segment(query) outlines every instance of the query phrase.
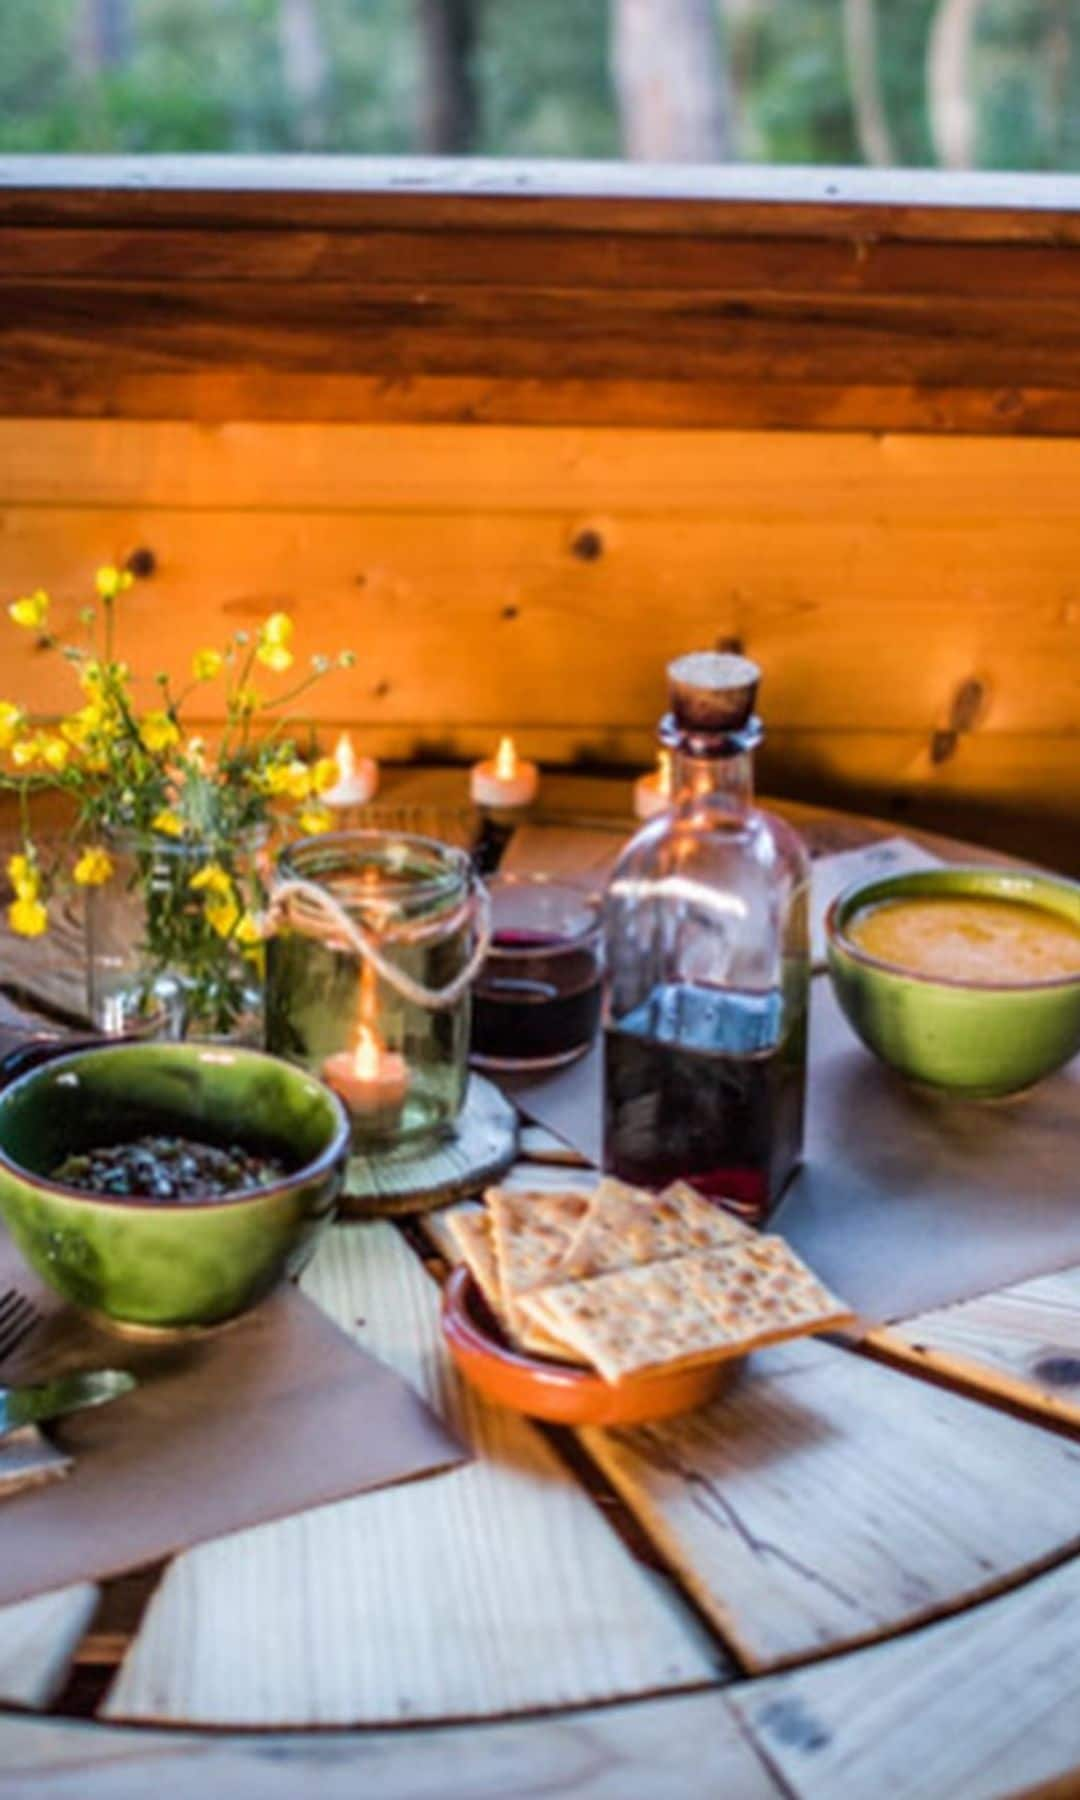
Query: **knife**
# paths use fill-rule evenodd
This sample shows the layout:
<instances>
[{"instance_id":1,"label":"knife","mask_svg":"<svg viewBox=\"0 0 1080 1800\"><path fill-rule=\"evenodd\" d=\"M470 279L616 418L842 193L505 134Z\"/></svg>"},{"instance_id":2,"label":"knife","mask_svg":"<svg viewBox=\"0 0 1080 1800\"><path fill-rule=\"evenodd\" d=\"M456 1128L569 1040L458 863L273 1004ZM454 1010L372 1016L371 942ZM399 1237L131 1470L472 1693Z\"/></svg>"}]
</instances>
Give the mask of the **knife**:
<instances>
[{"instance_id":1,"label":"knife","mask_svg":"<svg viewBox=\"0 0 1080 1800\"><path fill-rule=\"evenodd\" d=\"M111 1401L129 1392L137 1385L135 1377L125 1371L106 1369L71 1374L43 1383L13 1387L0 1387L0 1437L28 1424L40 1422Z\"/></svg>"}]
</instances>

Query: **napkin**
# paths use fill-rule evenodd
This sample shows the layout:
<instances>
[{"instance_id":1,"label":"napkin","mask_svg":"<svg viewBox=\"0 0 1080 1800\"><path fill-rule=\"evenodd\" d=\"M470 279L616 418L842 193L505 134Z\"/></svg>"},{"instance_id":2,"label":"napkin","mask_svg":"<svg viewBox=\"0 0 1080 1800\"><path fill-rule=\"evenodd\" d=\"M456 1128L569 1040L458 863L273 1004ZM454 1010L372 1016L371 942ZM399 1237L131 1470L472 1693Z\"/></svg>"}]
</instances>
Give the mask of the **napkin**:
<instances>
[{"instance_id":1,"label":"napkin","mask_svg":"<svg viewBox=\"0 0 1080 1800\"><path fill-rule=\"evenodd\" d=\"M62 1461L72 1460L67 1478L13 1494L0 1508L0 1607L52 1589L118 1574L211 1538L307 1508L445 1468L465 1458L463 1447L401 1378L358 1347L297 1289L287 1285L250 1313L226 1327L169 1345L126 1339L90 1325L38 1282L5 1236L0 1238L0 1291L16 1286L45 1316L3 1366L10 1381L41 1379L78 1367L124 1367L138 1376L138 1388L114 1402L60 1419L47 1432Z\"/></svg>"},{"instance_id":2,"label":"napkin","mask_svg":"<svg viewBox=\"0 0 1080 1800\"><path fill-rule=\"evenodd\" d=\"M71 1460L47 1440L37 1427L31 1425L23 1427L0 1438L0 1502L18 1493L64 1476L71 1468Z\"/></svg>"},{"instance_id":3,"label":"napkin","mask_svg":"<svg viewBox=\"0 0 1080 1800\"><path fill-rule=\"evenodd\" d=\"M820 857L812 863L810 906L811 961L815 970L826 965L825 917L834 899L855 883L895 874L939 866L941 859L910 840L896 836L853 850Z\"/></svg>"}]
</instances>

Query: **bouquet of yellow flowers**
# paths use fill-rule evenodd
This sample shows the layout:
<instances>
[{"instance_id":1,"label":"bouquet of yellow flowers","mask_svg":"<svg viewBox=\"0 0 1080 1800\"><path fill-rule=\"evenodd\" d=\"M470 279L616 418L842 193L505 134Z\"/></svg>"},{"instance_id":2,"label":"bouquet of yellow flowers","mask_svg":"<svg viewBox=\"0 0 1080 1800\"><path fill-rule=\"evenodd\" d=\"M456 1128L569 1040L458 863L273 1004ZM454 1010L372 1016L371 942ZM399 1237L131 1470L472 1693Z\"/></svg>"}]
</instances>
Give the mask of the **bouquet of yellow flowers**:
<instances>
[{"instance_id":1,"label":"bouquet of yellow flowers","mask_svg":"<svg viewBox=\"0 0 1080 1800\"><path fill-rule=\"evenodd\" d=\"M334 817L320 798L338 778L333 759L300 755L286 709L331 670L352 665L352 653L313 657L301 676L268 697L254 685L261 668L283 676L294 668L293 621L275 611L254 631L236 631L224 647L199 649L191 661L190 680L176 693L167 674L155 675L155 704L140 708L130 668L115 653L117 601L134 580L129 572L107 566L96 573L97 600L78 615L86 633L85 644L64 644L49 631L49 596L41 589L10 604L11 620L71 663L82 703L55 725L40 725L15 701L0 701L0 786L19 795L22 843L6 865L13 895L7 914L12 931L31 938L45 932L70 859L60 847L48 855L32 833L32 802L44 790L60 790L75 804L73 836L80 849L70 875L78 886L103 893L118 884L141 920L135 1010L154 1012L164 991L179 995L183 1027L222 1035L233 1029L260 974L262 950L259 917L265 898L264 877L252 848L263 848L273 826L287 825L307 836L331 828ZM225 722L216 749L186 731L182 714L192 695L214 681L223 684ZM127 1024L125 1010L104 1018L91 981L91 1005L99 1024Z\"/></svg>"}]
</instances>

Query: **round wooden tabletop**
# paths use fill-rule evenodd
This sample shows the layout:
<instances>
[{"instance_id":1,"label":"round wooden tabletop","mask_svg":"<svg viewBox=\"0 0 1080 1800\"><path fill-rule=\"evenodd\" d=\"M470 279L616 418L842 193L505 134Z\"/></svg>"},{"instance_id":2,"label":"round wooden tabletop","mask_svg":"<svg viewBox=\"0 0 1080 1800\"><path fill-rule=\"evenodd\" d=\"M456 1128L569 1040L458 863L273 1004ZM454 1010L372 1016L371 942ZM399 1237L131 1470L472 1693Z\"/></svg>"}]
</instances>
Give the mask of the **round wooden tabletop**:
<instances>
[{"instance_id":1,"label":"round wooden tabletop","mask_svg":"<svg viewBox=\"0 0 1080 1800\"><path fill-rule=\"evenodd\" d=\"M437 1308L445 1245L437 1213L426 1230L383 1221L335 1226L302 1284L355 1340L400 1371L469 1442L474 1460L448 1473L295 1516L198 1547L146 1575L41 1597L0 1611L0 1796L16 1796L225 1796L571 1796L759 1797L988 1796L1080 1789L1080 1267L1063 1270L845 1342L805 1341L755 1355L741 1382L702 1413L637 1430L558 1432L486 1406L460 1386L442 1351ZM593 1173L543 1129L527 1128L513 1181L525 1187L589 1184ZM797 809L816 849L847 849L886 828ZM546 827L542 855L602 860L605 826L590 834ZM943 854L980 854L937 841Z\"/></svg>"}]
</instances>

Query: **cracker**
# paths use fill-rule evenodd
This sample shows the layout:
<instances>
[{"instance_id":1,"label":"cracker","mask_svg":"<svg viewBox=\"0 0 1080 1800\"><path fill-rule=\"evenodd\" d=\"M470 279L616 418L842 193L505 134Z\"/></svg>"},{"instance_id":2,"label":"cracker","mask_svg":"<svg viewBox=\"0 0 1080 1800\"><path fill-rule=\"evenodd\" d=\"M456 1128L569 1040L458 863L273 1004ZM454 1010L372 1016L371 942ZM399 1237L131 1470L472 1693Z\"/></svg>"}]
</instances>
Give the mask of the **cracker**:
<instances>
[{"instance_id":1,"label":"cracker","mask_svg":"<svg viewBox=\"0 0 1080 1800\"><path fill-rule=\"evenodd\" d=\"M467 1266L495 1317L505 1325L490 1215L485 1210L469 1206L449 1213L444 1217L447 1231L462 1260Z\"/></svg>"},{"instance_id":2,"label":"cracker","mask_svg":"<svg viewBox=\"0 0 1080 1800\"><path fill-rule=\"evenodd\" d=\"M740 1356L757 1347L851 1322L852 1313L820 1283L782 1239L749 1236L742 1242L547 1288L521 1300L530 1317L556 1331L611 1382L648 1369L682 1366Z\"/></svg>"},{"instance_id":3,"label":"cracker","mask_svg":"<svg viewBox=\"0 0 1080 1800\"><path fill-rule=\"evenodd\" d=\"M686 1182L676 1182L657 1195L606 1177L594 1192L592 1203L552 1281L587 1279L604 1273L665 1260L706 1248L737 1243L752 1235L749 1227L729 1213L705 1200Z\"/></svg>"},{"instance_id":4,"label":"cracker","mask_svg":"<svg viewBox=\"0 0 1080 1800\"><path fill-rule=\"evenodd\" d=\"M485 1195L490 1213L500 1293L499 1308L512 1334L526 1347L545 1353L566 1355L566 1349L520 1310L519 1295L550 1283L589 1204L588 1197L576 1192L525 1192L491 1189Z\"/></svg>"}]
</instances>

